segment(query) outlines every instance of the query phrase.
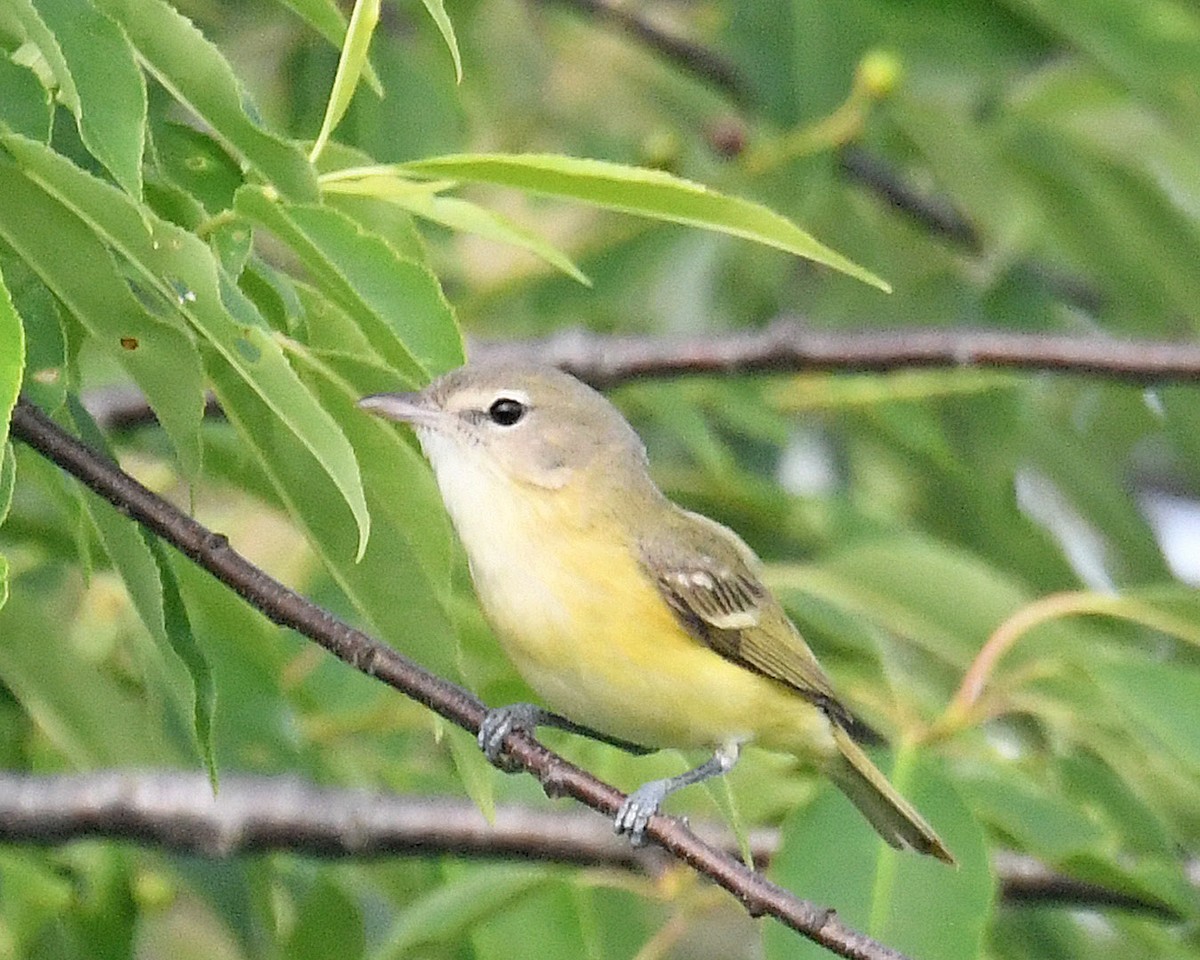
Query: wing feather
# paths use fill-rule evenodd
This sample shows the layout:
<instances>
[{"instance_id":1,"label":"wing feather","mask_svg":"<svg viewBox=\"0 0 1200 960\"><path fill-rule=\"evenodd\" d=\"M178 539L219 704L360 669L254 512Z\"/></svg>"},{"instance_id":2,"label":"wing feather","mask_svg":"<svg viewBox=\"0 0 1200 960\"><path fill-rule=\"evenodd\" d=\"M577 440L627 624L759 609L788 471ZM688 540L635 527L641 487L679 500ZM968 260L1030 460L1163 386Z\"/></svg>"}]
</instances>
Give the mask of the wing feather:
<instances>
[{"instance_id":1,"label":"wing feather","mask_svg":"<svg viewBox=\"0 0 1200 960\"><path fill-rule=\"evenodd\" d=\"M838 702L831 685L815 657L758 575L759 562L748 546L729 529L701 515L679 509L675 522L640 542L642 566L682 624L694 638L732 662L783 683L839 719L849 719L849 712Z\"/></svg>"}]
</instances>

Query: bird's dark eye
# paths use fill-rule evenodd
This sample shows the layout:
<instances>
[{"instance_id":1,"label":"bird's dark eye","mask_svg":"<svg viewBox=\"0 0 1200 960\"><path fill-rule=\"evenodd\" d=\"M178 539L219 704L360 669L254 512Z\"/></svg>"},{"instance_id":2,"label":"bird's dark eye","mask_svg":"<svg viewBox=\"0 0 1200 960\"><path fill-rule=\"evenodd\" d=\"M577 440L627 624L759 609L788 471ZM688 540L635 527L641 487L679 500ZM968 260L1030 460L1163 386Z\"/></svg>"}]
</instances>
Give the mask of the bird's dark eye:
<instances>
[{"instance_id":1,"label":"bird's dark eye","mask_svg":"<svg viewBox=\"0 0 1200 960\"><path fill-rule=\"evenodd\" d=\"M494 402L488 409L488 415L493 422L501 426L511 426L515 424L522 418L526 411L525 405L519 401L511 398L503 397Z\"/></svg>"}]
</instances>

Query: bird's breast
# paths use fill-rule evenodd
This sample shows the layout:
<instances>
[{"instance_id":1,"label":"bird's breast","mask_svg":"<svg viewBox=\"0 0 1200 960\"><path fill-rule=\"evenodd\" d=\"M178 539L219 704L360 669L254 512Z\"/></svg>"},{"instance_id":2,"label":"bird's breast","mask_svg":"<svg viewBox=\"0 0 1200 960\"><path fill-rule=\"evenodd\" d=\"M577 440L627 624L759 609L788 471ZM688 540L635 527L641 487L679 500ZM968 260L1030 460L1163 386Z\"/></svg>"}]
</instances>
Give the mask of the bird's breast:
<instances>
[{"instance_id":1,"label":"bird's breast","mask_svg":"<svg viewBox=\"0 0 1200 960\"><path fill-rule=\"evenodd\" d=\"M711 747L732 739L789 742L797 738L828 740L827 721L816 709L780 685L728 661L687 633L642 567L633 538L617 519L594 509L570 484L556 490L527 488L504 477L477 472L455 478L439 468L439 484L468 558L480 603L514 666L551 708L593 728L648 746Z\"/></svg>"}]
</instances>

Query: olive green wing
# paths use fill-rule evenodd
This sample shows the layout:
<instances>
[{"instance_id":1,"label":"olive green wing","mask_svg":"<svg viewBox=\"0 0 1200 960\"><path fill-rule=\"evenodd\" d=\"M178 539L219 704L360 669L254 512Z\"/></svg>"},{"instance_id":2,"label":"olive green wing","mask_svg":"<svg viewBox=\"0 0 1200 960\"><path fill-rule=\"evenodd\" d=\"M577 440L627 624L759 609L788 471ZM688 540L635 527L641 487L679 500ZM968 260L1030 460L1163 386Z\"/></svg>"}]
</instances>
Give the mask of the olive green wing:
<instances>
[{"instance_id":1,"label":"olive green wing","mask_svg":"<svg viewBox=\"0 0 1200 960\"><path fill-rule=\"evenodd\" d=\"M836 699L832 685L809 648L759 577L759 562L748 546L731 530L701 515L679 509L672 522L639 543L642 567L691 636L732 662L784 684L841 719L850 715Z\"/></svg>"}]
</instances>

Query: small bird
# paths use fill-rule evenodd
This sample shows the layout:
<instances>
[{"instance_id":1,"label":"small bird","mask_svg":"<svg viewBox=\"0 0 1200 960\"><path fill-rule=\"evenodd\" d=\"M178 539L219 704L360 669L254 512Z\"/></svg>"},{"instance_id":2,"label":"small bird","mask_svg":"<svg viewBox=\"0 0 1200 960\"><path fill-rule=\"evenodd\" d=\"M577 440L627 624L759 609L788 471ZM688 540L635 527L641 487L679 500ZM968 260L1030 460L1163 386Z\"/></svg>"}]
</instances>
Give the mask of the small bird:
<instances>
[{"instance_id":1,"label":"small bird","mask_svg":"<svg viewBox=\"0 0 1200 960\"><path fill-rule=\"evenodd\" d=\"M641 752L661 747L709 749L712 759L678 776L647 783L630 794L617 815L615 829L641 843L646 826L669 793L730 770L745 743L788 753L826 773L888 843L954 863L952 855L924 818L892 787L849 733L856 725L814 655L760 577L760 560L733 530L671 502L651 479L645 447L625 418L601 394L555 367L511 364L468 364L437 379L419 392L372 395L358 402L367 412L412 425L435 474L441 495L465 551L483 610L517 671L556 713L528 703L490 710L480 732L480 744L492 762L500 764L508 732L554 724Z\"/></svg>"}]
</instances>

